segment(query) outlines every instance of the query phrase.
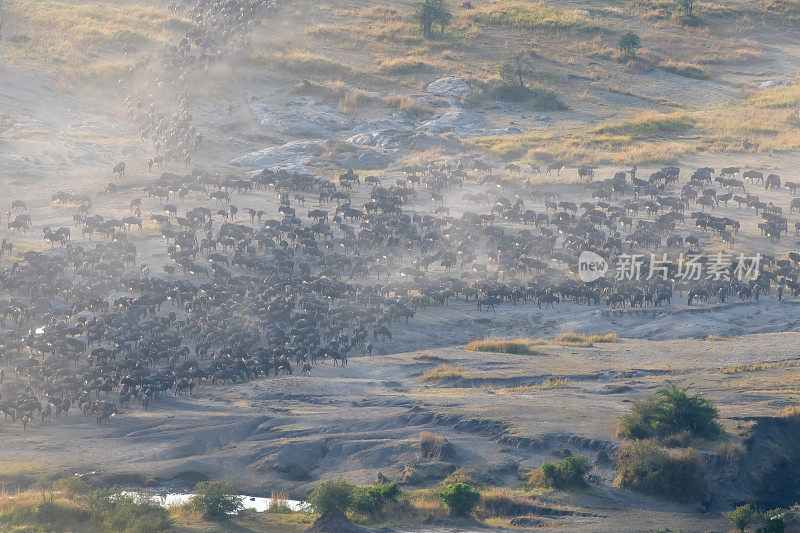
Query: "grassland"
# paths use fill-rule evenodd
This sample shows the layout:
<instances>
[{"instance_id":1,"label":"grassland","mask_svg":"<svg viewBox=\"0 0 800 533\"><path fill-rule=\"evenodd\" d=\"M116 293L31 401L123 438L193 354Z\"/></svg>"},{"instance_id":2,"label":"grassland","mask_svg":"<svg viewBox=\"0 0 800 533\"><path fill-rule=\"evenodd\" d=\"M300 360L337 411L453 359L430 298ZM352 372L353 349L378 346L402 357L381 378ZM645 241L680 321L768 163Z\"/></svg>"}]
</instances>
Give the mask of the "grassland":
<instances>
[{"instance_id":1,"label":"grassland","mask_svg":"<svg viewBox=\"0 0 800 533\"><path fill-rule=\"evenodd\" d=\"M30 62L47 72L61 78L101 80L114 80L132 65L137 54L186 30L190 26L188 21L162 7L151 5L100 3L76 3L51 0L39 1L27 0L5 0L0 11L0 18L6 23L2 29L12 43L7 59Z\"/></svg>"}]
</instances>

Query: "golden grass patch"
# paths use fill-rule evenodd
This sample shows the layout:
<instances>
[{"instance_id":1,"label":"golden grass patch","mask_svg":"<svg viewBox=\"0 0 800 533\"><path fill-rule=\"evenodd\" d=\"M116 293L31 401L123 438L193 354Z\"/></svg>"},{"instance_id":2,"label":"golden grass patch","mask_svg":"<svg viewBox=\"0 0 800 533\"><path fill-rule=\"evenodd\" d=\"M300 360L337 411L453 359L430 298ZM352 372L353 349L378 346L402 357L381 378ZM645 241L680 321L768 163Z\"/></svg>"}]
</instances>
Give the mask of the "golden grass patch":
<instances>
[{"instance_id":1,"label":"golden grass patch","mask_svg":"<svg viewBox=\"0 0 800 533\"><path fill-rule=\"evenodd\" d=\"M441 364L436 367L425 372L420 376L420 381L425 382L435 382L450 381L468 378L472 376L464 369L457 366L446 364Z\"/></svg>"},{"instance_id":2,"label":"golden grass patch","mask_svg":"<svg viewBox=\"0 0 800 533\"><path fill-rule=\"evenodd\" d=\"M531 342L535 345L543 345L552 344L576 347L592 347L596 343L611 343L622 342L617 333L608 333L587 335L570 332L564 332L551 339L537 339Z\"/></svg>"},{"instance_id":3,"label":"golden grass patch","mask_svg":"<svg viewBox=\"0 0 800 533\"><path fill-rule=\"evenodd\" d=\"M531 343L531 339L484 339L470 342L465 347L465 349L471 351L490 352L525 355L544 355L542 352L532 349Z\"/></svg>"}]
</instances>

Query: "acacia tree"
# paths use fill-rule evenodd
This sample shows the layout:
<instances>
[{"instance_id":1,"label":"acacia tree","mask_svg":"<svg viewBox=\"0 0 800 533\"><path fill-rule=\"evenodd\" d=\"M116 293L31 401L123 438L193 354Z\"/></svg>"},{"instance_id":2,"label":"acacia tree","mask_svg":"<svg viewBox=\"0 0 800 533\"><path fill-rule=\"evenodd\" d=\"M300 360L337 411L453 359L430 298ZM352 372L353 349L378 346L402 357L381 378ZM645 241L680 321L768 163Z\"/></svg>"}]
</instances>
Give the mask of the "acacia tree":
<instances>
[{"instance_id":1,"label":"acacia tree","mask_svg":"<svg viewBox=\"0 0 800 533\"><path fill-rule=\"evenodd\" d=\"M419 7L416 13L416 18L424 35L429 36L433 34L433 29L434 25L439 25L443 34L445 27L452 21L452 14L446 0L424 0L423 4Z\"/></svg>"}]
</instances>

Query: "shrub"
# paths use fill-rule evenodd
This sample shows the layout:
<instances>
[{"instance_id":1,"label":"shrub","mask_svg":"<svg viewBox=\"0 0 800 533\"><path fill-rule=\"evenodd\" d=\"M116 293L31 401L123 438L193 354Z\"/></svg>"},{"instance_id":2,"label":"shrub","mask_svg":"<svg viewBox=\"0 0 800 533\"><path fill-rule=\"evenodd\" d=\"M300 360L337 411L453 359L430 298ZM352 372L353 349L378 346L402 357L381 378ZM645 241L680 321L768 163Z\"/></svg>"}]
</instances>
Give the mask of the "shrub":
<instances>
[{"instance_id":1,"label":"shrub","mask_svg":"<svg viewBox=\"0 0 800 533\"><path fill-rule=\"evenodd\" d=\"M113 531L133 533L144 533L165 531L171 528L173 524L168 511L146 495L128 495L104 491L96 491L86 498L90 511L104 526Z\"/></svg>"},{"instance_id":2,"label":"shrub","mask_svg":"<svg viewBox=\"0 0 800 533\"><path fill-rule=\"evenodd\" d=\"M235 486L231 483L222 481L209 481L197 483L194 490L195 495L189 504L205 518L219 518L238 513L242 508L242 501Z\"/></svg>"},{"instance_id":3,"label":"shrub","mask_svg":"<svg viewBox=\"0 0 800 533\"><path fill-rule=\"evenodd\" d=\"M731 523L738 531L743 533L747 527L753 520L755 517L755 512L751 505L747 503L747 505L740 506L729 512L725 513L725 516L729 519Z\"/></svg>"},{"instance_id":4,"label":"shrub","mask_svg":"<svg viewBox=\"0 0 800 533\"><path fill-rule=\"evenodd\" d=\"M535 471L531 481L537 485L564 490L572 488L586 486L585 476L592 470L593 466L587 457L580 455L567 457L561 461L553 463L546 462L542 464L539 470Z\"/></svg>"},{"instance_id":5,"label":"shrub","mask_svg":"<svg viewBox=\"0 0 800 533\"><path fill-rule=\"evenodd\" d=\"M641 42L639 37L636 33L629 31L619 37L618 46L620 50L626 57L630 58L635 56L637 51L641 46Z\"/></svg>"},{"instance_id":6,"label":"shrub","mask_svg":"<svg viewBox=\"0 0 800 533\"><path fill-rule=\"evenodd\" d=\"M469 514L472 509L476 506L480 499L480 494L468 485L461 483L454 483L440 493L440 499L453 516L464 516Z\"/></svg>"},{"instance_id":7,"label":"shrub","mask_svg":"<svg viewBox=\"0 0 800 533\"><path fill-rule=\"evenodd\" d=\"M335 510L343 511L350 506L352 497L355 487L351 484L342 479L334 479L319 482L308 498L308 503L318 512L322 514Z\"/></svg>"},{"instance_id":8,"label":"shrub","mask_svg":"<svg viewBox=\"0 0 800 533\"><path fill-rule=\"evenodd\" d=\"M524 103L533 109L539 111L546 111L565 110L567 108L555 93L549 90L539 87L532 87L520 85L501 85L494 88L491 92L492 97L500 101Z\"/></svg>"},{"instance_id":9,"label":"shrub","mask_svg":"<svg viewBox=\"0 0 800 533\"><path fill-rule=\"evenodd\" d=\"M653 397L643 401L634 403L633 411L623 417L617 430L618 437L634 439L661 438L674 437L686 433L692 436L715 438L719 435L721 429L716 420L718 414L717 410L710 401L702 397L700 393L692 395L687 393L691 385L681 389L668 379L666 386L658 390Z\"/></svg>"},{"instance_id":10,"label":"shrub","mask_svg":"<svg viewBox=\"0 0 800 533\"><path fill-rule=\"evenodd\" d=\"M764 525L760 527L756 530L756 533L784 533L786 526L786 509L774 509L763 513Z\"/></svg>"},{"instance_id":11,"label":"shrub","mask_svg":"<svg viewBox=\"0 0 800 533\"><path fill-rule=\"evenodd\" d=\"M59 479L54 485L55 489L63 492L69 496L80 496L88 494L92 491L92 487L85 481L79 477L72 476Z\"/></svg>"},{"instance_id":12,"label":"shrub","mask_svg":"<svg viewBox=\"0 0 800 533\"><path fill-rule=\"evenodd\" d=\"M388 484L358 487L354 488L351 499L350 508L358 512L366 514L373 514L380 510L386 502L397 501L401 493L400 489L396 483L388 483Z\"/></svg>"},{"instance_id":13,"label":"shrub","mask_svg":"<svg viewBox=\"0 0 800 533\"><path fill-rule=\"evenodd\" d=\"M704 465L697 451L690 448L683 450L666 450L650 440L639 440L628 444L622 451L618 460L618 475L616 481L619 486L635 491L682 501L700 500L708 494L708 484Z\"/></svg>"}]
</instances>

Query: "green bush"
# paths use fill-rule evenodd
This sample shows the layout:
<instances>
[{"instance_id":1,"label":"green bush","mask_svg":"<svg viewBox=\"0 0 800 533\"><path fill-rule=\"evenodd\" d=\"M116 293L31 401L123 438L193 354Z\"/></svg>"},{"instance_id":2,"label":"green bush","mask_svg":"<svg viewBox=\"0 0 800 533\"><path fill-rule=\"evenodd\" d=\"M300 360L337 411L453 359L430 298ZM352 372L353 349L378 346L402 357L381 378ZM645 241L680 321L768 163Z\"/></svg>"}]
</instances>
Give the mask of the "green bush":
<instances>
[{"instance_id":1,"label":"green bush","mask_svg":"<svg viewBox=\"0 0 800 533\"><path fill-rule=\"evenodd\" d=\"M82 496L92 492L92 486L82 479L83 478L72 476L74 477L67 477L59 479L54 485L54 488L64 493L69 496Z\"/></svg>"},{"instance_id":2,"label":"green bush","mask_svg":"<svg viewBox=\"0 0 800 533\"><path fill-rule=\"evenodd\" d=\"M620 36L618 42L618 46L621 52L627 57L633 57L636 55L636 51L641 47L641 42L639 36L631 30Z\"/></svg>"},{"instance_id":3,"label":"green bush","mask_svg":"<svg viewBox=\"0 0 800 533\"><path fill-rule=\"evenodd\" d=\"M232 483L221 481L208 481L198 483L194 488L195 496L190 500L190 505L205 518L222 518L232 514L235 514L242 510L243 506L237 488Z\"/></svg>"},{"instance_id":4,"label":"green bush","mask_svg":"<svg viewBox=\"0 0 800 533\"><path fill-rule=\"evenodd\" d=\"M342 512L350 506L355 487L351 484L342 479L328 480L319 482L308 498L308 503L318 512L322 514L337 509Z\"/></svg>"},{"instance_id":5,"label":"green bush","mask_svg":"<svg viewBox=\"0 0 800 533\"><path fill-rule=\"evenodd\" d=\"M631 439L643 439L677 437L679 441L685 442L686 438L681 438L681 433L687 433L692 436L711 438L718 437L721 429L716 420L718 412L711 402L698 393L693 395L688 394L689 385L685 388L679 388L672 381L667 381L667 385L656 392L654 396L646 400L634 403L633 411L623 417L617 430L618 436Z\"/></svg>"},{"instance_id":6,"label":"green bush","mask_svg":"<svg viewBox=\"0 0 800 533\"><path fill-rule=\"evenodd\" d=\"M168 511L145 495L128 495L107 491L100 490L90 494L85 498L91 514L109 530L130 533L145 533L165 531L171 528L173 524Z\"/></svg>"},{"instance_id":7,"label":"green bush","mask_svg":"<svg viewBox=\"0 0 800 533\"><path fill-rule=\"evenodd\" d=\"M491 96L499 101L524 103L534 110L541 111L547 111L563 110L568 109L554 92L538 87L532 87L516 85L501 85L491 89Z\"/></svg>"},{"instance_id":8,"label":"green bush","mask_svg":"<svg viewBox=\"0 0 800 533\"><path fill-rule=\"evenodd\" d=\"M585 476L592 470L593 466L587 457L580 455L567 457L561 461L553 463L546 462L541 465L540 470L535 473L533 481L538 485L564 490L572 488L586 486Z\"/></svg>"},{"instance_id":9,"label":"green bush","mask_svg":"<svg viewBox=\"0 0 800 533\"><path fill-rule=\"evenodd\" d=\"M690 448L668 450L649 440L640 440L629 443L622 451L618 460L618 475L616 481L621 487L635 491L680 501L695 501L704 498L708 492L708 484L705 467L698 453Z\"/></svg>"},{"instance_id":10,"label":"green bush","mask_svg":"<svg viewBox=\"0 0 800 533\"><path fill-rule=\"evenodd\" d=\"M730 512L725 513L725 515L730 521L734 528L736 528L739 532L743 533L747 527L754 519L756 515L753 507L749 504L738 507Z\"/></svg>"},{"instance_id":11,"label":"green bush","mask_svg":"<svg viewBox=\"0 0 800 533\"><path fill-rule=\"evenodd\" d=\"M395 483L388 483L388 484L369 486L355 487L351 495L350 508L358 512L366 514L373 514L380 510L385 503L391 501L397 501L401 493L399 486Z\"/></svg>"},{"instance_id":12,"label":"green bush","mask_svg":"<svg viewBox=\"0 0 800 533\"><path fill-rule=\"evenodd\" d=\"M786 526L786 509L774 509L763 513L764 525L756 529L756 533L784 533Z\"/></svg>"},{"instance_id":13,"label":"green bush","mask_svg":"<svg viewBox=\"0 0 800 533\"><path fill-rule=\"evenodd\" d=\"M468 485L461 483L453 483L440 494L440 499L453 516L464 516L469 514L472 509L476 506L480 499L480 494Z\"/></svg>"}]
</instances>

